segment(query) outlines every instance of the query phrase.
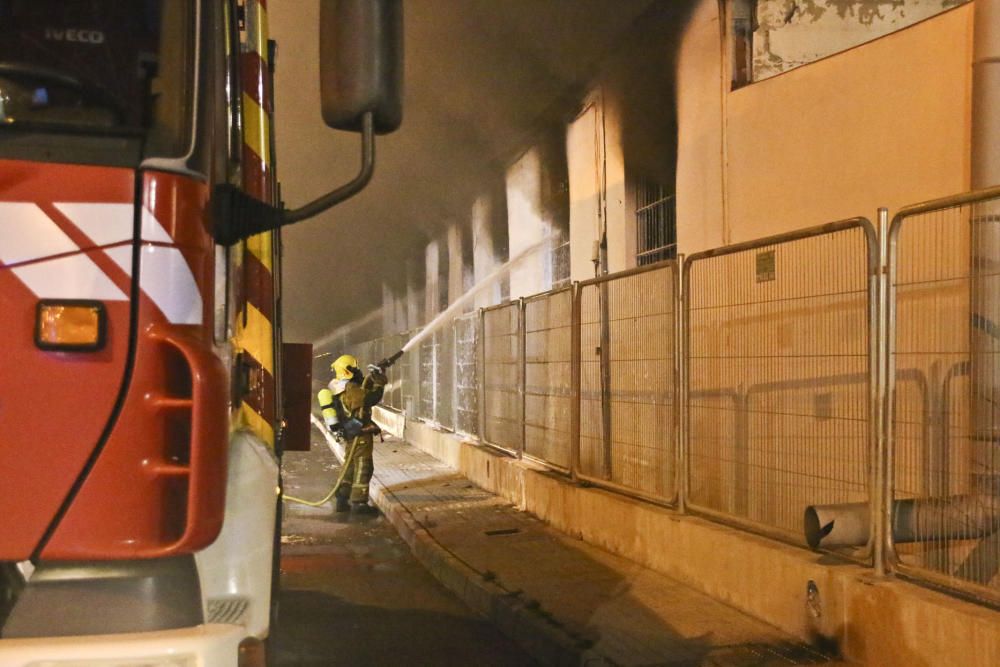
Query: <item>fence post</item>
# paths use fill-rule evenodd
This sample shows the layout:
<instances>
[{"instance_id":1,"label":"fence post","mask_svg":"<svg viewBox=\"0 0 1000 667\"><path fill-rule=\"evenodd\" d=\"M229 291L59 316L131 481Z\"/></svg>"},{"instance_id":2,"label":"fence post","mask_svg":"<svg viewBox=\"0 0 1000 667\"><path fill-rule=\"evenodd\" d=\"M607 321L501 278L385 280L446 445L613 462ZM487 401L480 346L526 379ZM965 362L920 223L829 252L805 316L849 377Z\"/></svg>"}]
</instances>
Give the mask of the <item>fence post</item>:
<instances>
[{"instance_id":1,"label":"fence post","mask_svg":"<svg viewBox=\"0 0 1000 667\"><path fill-rule=\"evenodd\" d=\"M581 290L578 282L573 282L571 289L571 395L570 476L575 481L579 481L581 434L581 328Z\"/></svg>"},{"instance_id":2,"label":"fence post","mask_svg":"<svg viewBox=\"0 0 1000 667\"><path fill-rule=\"evenodd\" d=\"M478 333L476 343L476 360L479 379L478 394L478 408L477 412L479 436L480 442L487 443L486 424L486 385L487 381L486 364L485 311L481 307L478 312L477 327Z\"/></svg>"},{"instance_id":3,"label":"fence post","mask_svg":"<svg viewBox=\"0 0 1000 667\"><path fill-rule=\"evenodd\" d=\"M416 343L411 350L411 365L409 369L411 384L412 419L419 419L421 411L421 384L420 380L422 364L422 343ZM413 334L419 333L419 328Z\"/></svg>"},{"instance_id":4,"label":"fence post","mask_svg":"<svg viewBox=\"0 0 1000 667\"><path fill-rule=\"evenodd\" d=\"M875 437L872 492L873 564L876 576L886 576L886 550L890 538L892 501L888 494L889 483L888 476L892 474L888 467L887 435L888 423L887 415L889 399L888 352L889 319L888 314L888 209L878 208L878 250L876 284L876 319L872 328L875 338L875 345L869 347L875 357L868 362L873 367L871 380L875 380L874 393L874 413L871 418Z\"/></svg>"},{"instance_id":5,"label":"fence post","mask_svg":"<svg viewBox=\"0 0 1000 667\"><path fill-rule=\"evenodd\" d=\"M688 411L687 386L687 354L686 309L685 260L683 254L678 254L675 260L674 273L675 287L674 298L675 326L674 349L675 361L674 365L675 377L674 387L675 403L675 486L677 490L677 507L680 512L685 512L686 504L687 420Z\"/></svg>"},{"instance_id":6,"label":"fence post","mask_svg":"<svg viewBox=\"0 0 1000 667\"><path fill-rule=\"evenodd\" d=\"M600 354L599 358L600 370L601 403L602 421L602 473L603 479L610 480L612 476L612 449L611 398L610 321L610 306L609 302L610 292L609 280L606 273L599 285L600 299Z\"/></svg>"},{"instance_id":7,"label":"fence post","mask_svg":"<svg viewBox=\"0 0 1000 667\"><path fill-rule=\"evenodd\" d=\"M460 344L459 327L460 318L455 318L451 324L451 337L452 343L450 364L451 370L451 383L452 387L451 414L452 429L456 433L460 432L459 425L459 398L460 392L458 391L459 369L459 348Z\"/></svg>"},{"instance_id":8,"label":"fence post","mask_svg":"<svg viewBox=\"0 0 1000 667\"><path fill-rule=\"evenodd\" d=\"M518 302L517 314L518 318L517 331L517 340L519 360L520 425L520 445L517 451L518 458L522 458L526 447L526 407L527 403L526 380L527 371L526 350L526 324L525 320L526 304L524 297L519 297Z\"/></svg>"}]
</instances>

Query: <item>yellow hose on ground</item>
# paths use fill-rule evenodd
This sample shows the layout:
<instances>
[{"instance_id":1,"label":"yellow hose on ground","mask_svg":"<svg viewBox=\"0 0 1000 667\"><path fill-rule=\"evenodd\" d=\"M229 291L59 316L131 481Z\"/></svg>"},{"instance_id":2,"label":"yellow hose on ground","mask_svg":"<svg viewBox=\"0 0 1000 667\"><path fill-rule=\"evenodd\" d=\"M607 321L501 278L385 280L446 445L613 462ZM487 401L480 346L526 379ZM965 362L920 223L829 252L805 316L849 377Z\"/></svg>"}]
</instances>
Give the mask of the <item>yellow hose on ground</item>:
<instances>
[{"instance_id":1,"label":"yellow hose on ground","mask_svg":"<svg viewBox=\"0 0 1000 667\"><path fill-rule=\"evenodd\" d=\"M312 507L319 507L327 503L335 494L337 490L344 480L348 467L348 462L352 460L354 456L356 448L361 436L357 435L353 440L344 462L342 469L335 483L326 496L322 499L318 501L312 501L291 496L286 494L282 494L282 500Z\"/></svg>"}]
</instances>

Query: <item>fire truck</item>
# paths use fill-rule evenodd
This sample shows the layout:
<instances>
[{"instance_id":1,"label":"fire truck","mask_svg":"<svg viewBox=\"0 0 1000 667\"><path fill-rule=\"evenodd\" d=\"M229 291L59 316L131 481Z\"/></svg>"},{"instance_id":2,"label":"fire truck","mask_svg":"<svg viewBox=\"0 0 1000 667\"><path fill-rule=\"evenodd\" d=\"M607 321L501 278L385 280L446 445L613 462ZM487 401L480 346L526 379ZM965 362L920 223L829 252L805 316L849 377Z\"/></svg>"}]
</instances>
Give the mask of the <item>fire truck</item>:
<instances>
[{"instance_id":1,"label":"fire truck","mask_svg":"<svg viewBox=\"0 0 1000 667\"><path fill-rule=\"evenodd\" d=\"M280 513L280 460L283 449L308 447L311 347L283 344L281 333L280 228L316 214L359 191L372 175L375 135L393 130L400 124L401 12L400 0L321 0L319 27L322 115L331 128L361 132L361 166L357 178L299 209L287 210L280 203L274 157L272 82L277 48L267 35L267 0L0 0L0 400L0 665L23 667L214 667L263 665L272 620Z\"/></svg>"}]
</instances>

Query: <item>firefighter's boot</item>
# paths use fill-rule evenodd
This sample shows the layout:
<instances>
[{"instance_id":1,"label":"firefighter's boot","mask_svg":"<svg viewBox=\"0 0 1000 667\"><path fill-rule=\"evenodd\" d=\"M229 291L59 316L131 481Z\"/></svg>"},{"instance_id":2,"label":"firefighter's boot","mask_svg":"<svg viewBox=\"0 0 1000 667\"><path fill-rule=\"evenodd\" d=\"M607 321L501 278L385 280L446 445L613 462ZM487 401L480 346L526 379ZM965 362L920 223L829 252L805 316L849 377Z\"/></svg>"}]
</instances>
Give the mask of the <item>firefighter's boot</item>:
<instances>
[{"instance_id":1,"label":"firefighter's boot","mask_svg":"<svg viewBox=\"0 0 1000 667\"><path fill-rule=\"evenodd\" d=\"M376 515L380 512L377 508L370 505L366 502L355 502L351 504L351 509L353 514L368 515Z\"/></svg>"}]
</instances>

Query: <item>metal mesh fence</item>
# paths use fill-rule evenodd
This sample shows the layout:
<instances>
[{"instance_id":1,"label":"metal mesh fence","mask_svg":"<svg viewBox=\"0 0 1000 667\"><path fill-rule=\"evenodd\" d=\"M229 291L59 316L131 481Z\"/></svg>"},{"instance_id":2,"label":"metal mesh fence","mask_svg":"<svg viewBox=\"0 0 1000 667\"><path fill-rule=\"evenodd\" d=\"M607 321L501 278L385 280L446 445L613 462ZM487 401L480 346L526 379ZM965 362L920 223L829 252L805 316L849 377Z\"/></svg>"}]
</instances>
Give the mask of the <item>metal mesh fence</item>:
<instances>
[{"instance_id":1,"label":"metal mesh fence","mask_svg":"<svg viewBox=\"0 0 1000 667\"><path fill-rule=\"evenodd\" d=\"M454 414L453 410L455 389L454 376L455 333L453 326L444 326L433 333L434 342L435 399L434 412L435 422L446 429L454 430Z\"/></svg>"},{"instance_id":2,"label":"metal mesh fence","mask_svg":"<svg viewBox=\"0 0 1000 667\"><path fill-rule=\"evenodd\" d=\"M484 340L484 350L485 440L489 443L509 451L520 451L522 445L523 425L523 399L521 391L521 378L522 366L520 324L520 304L516 302L488 309L483 312Z\"/></svg>"},{"instance_id":3,"label":"metal mesh fence","mask_svg":"<svg viewBox=\"0 0 1000 667\"><path fill-rule=\"evenodd\" d=\"M453 326L453 332L455 349L454 358L454 430L459 432L478 436L479 426L479 347L478 335L479 314L477 312L455 319Z\"/></svg>"},{"instance_id":4,"label":"metal mesh fence","mask_svg":"<svg viewBox=\"0 0 1000 667\"><path fill-rule=\"evenodd\" d=\"M402 377L400 364L398 362L388 369L387 374L388 384L384 393L383 404L396 410L403 410L402 399ZM402 348L406 341L404 334L394 334L385 337L383 345L383 357L393 354Z\"/></svg>"},{"instance_id":5,"label":"metal mesh fence","mask_svg":"<svg viewBox=\"0 0 1000 667\"><path fill-rule=\"evenodd\" d=\"M996 192L960 205L904 211L893 223L890 241L894 251L892 285L895 329L890 332L893 392L890 448L893 464L895 553L902 569L910 569L931 580L993 602L1000 601L1000 407L1000 196Z\"/></svg>"},{"instance_id":6,"label":"metal mesh fence","mask_svg":"<svg viewBox=\"0 0 1000 667\"><path fill-rule=\"evenodd\" d=\"M745 524L759 531L801 543L803 514L806 506L868 501L869 495L869 455L871 451L872 343L871 326L874 316L877 257L873 227L866 221L856 220L692 256L687 262L688 456L687 505Z\"/></svg>"},{"instance_id":7,"label":"metal mesh fence","mask_svg":"<svg viewBox=\"0 0 1000 667\"><path fill-rule=\"evenodd\" d=\"M572 461L572 403L574 396L572 385L572 327L573 293L571 288L565 288L554 292L529 298L524 301L524 372L525 376L524 425L524 453L568 472Z\"/></svg>"},{"instance_id":8,"label":"metal mesh fence","mask_svg":"<svg viewBox=\"0 0 1000 667\"><path fill-rule=\"evenodd\" d=\"M879 262L874 230L867 220L857 219L693 255L685 264L684 349L679 343L679 275L675 261L647 266L462 316L423 340L391 369L384 404L431 421L616 490L669 504L683 491L685 506L760 533L801 544L805 507L852 504L877 532L875 471L888 464L893 566L906 573L993 604L1000 602L1000 188L906 209L893 222L888 241L890 279L885 336L876 341ZM344 347L364 365L390 355L411 338L412 331ZM315 360L316 390L329 379L330 355ZM686 365L686 406L679 405L678 353ZM872 542L847 554L882 561ZM886 460L875 448L886 424ZM686 439L680 443L678 421L683 413ZM887 413L880 412L877 394L883 390ZM684 475L677 474L683 444ZM887 387L879 381L888 367Z\"/></svg>"},{"instance_id":9,"label":"metal mesh fence","mask_svg":"<svg viewBox=\"0 0 1000 667\"><path fill-rule=\"evenodd\" d=\"M421 341L417 347L419 351L418 372L417 381L419 385L419 399L415 416L423 420L432 422L436 419L435 410L438 389L436 361L439 346L435 335L429 335Z\"/></svg>"},{"instance_id":10,"label":"metal mesh fence","mask_svg":"<svg viewBox=\"0 0 1000 667\"><path fill-rule=\"evenodd\" d=\"M417 416L420 396L420 385L421 353L420 346L416 345L404 354L397 363L401 385L401 407L409 416ZM405 337L408 341L417 331L411 331Z\"/></svg>"},{"instance_id":11,"label":"metal mesh fence","mask_svg":"<svg viewBox=\"0 0 1000 667\"><path fill-rule=\"evenodd\" d=\"M580 406L579 477L617 486L659 500L672 501L676 496L677 422L675 338L676 324L677 265L669 262L580 284L578 293L580 330Z\"/></svg>"}]
</instances>

